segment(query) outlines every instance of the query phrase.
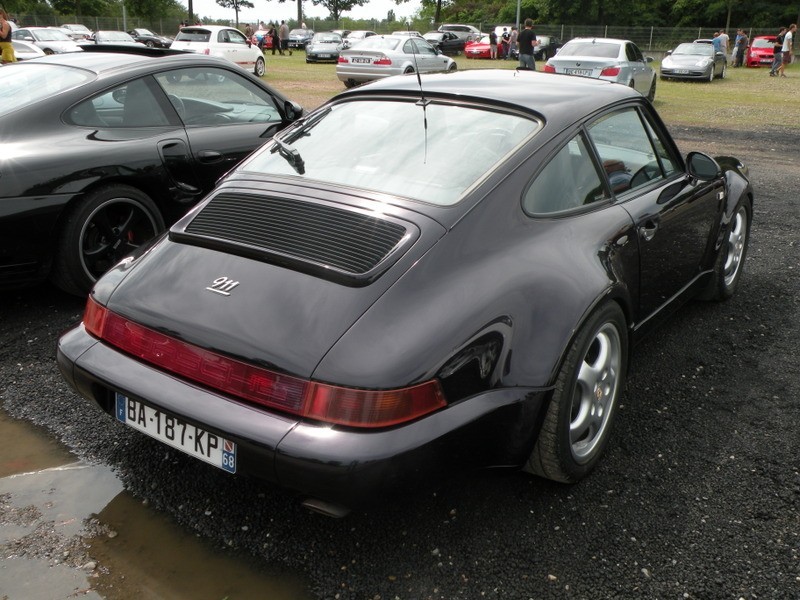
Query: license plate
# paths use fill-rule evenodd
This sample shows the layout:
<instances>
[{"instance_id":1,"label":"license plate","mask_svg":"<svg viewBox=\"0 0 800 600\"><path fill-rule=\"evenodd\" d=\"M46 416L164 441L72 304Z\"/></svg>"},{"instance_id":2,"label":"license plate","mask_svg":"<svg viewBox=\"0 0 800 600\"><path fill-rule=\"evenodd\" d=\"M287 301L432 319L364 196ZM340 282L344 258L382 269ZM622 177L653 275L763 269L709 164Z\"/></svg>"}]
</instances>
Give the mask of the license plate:
<instances>
[{"instance_id":1,"label":"license plate","mask_svg":"<svg viewBox=\"0 0 800 600\"><path fill-rule=\"evenodd\" d=\"M236 444L219 436L145 404L116 392L116 416L117 420L139 431L187 454L231 473L236 473Z\"/></svg>"},{"instance_id":2,"label":"license plate","mask_svg":"<svg viewBox=\"0 0 800 600\"><path fill-rule=\"evenodd\" d=\"M582 69L566 68L565 73L574 75L585 76L592 76L592 69Z\"/></svg>"},{"instance_id":3,"label":"license plate","mask_svg":"<svg viewBox=\"0 0 800 600\"><path fill-rule=\"evenodd\" d=\"M772 63L774 59L765 58L760 60L761 63L770 64Z\"/></svg>"},{"instance_id":4,"label":"license plate","mask_svg":"<svg viewBox=\"0 0 800 600\"><path fill-rule=\"evenodd\" d=\"M676 69L674 72L677 74L688 74L689 72L689 70L685 69Z\"/></svg>"},{"instance_id":5,"label":"license plate","mask_svg":"<svg viewBox=\"0 0 800 600\"><path fill-rule=\"evenodd\" d=\"M332 56L329 54L319 54L318 57L321 58L329 58Z\"/></svg>"},{"instance_id":6,"label":"license plate","mask_svg":"<svg viewBox=\"0 0 800 600\"><path fill-rule=\"evenodd\" d=\"M351 62L355 63L364 64L371 64L372 60L371 58L367 58L355 57L351 59Z\"/></svg>"}]
</instances>

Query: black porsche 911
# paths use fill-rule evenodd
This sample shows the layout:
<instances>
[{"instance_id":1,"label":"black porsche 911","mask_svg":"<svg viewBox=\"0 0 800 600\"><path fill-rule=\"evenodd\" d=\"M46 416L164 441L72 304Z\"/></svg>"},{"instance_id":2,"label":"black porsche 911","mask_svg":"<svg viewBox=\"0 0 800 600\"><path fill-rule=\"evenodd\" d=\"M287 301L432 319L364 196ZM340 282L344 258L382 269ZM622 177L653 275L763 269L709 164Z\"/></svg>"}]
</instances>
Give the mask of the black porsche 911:
<instances>
[{"instance_id":1,"label":"black porsche 911","mask_svg":"<svg viewBox=\"0 0 800 600\"><path fill-rule=\"evenodd\" d=\"M57 360L67 381L121 422L222 470L254 475L298 492L312 506L331 514L459 467L512 466L561 482L577 482L594 468L607 445L633 344L676 307L694 297L723 301L734 294L743 272L754 198L745 167L733 158L691 153L683 158L651 104L637 92L610 82L530 72L476 70L414 78L398 76L342 93L274 138L226 177L211 194L148 250L128 256L97 282L81 324L60 338Z\"/></svg>"},{"instance_id":2,"label":"black porsche 911","mask_svg":"<svg viewBox=\"0 0 800 600\"><path fill-rule=\"evenodd\" d=\"M49 279L68 292L85 295L98 276L180 217L214 187L216 180L300 114L303 110L261 81L227 60L150 48L92 46L81 52L50 56L0 68L0 84L6 91L0 101L0 139L4 149L0 156L0 288L10 289Z\"/></svg>"}]
</instances>

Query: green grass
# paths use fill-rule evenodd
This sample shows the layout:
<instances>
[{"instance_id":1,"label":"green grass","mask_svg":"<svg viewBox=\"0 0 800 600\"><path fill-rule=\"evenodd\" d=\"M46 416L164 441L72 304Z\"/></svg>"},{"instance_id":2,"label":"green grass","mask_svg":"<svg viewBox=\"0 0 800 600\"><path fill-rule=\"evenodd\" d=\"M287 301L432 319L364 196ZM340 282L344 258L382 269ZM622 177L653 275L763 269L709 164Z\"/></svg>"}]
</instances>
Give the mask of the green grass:
<instances>
[{"instance_id":1,"label":"green grass","mask_svg":"<svg viewBox=\"0 0 800 600\"><path fill-rule=\"evenodd\" d=\"M759 130L785 128L797 128L800 123L800 63L788 67L786 78L768 77L768 68L729 68L725 79L708 82L658 81L655 106L668 125L699 126L718 129ZM273 55L267 51L267 82L309 110L318 106L345 89L335 76L335 64L306 64L304 51L295 51L292 56ZM469 59L459 55L456 59L460 70L484 68L514 69L517 61ZM659 63L652 63L658 72ZM537 68L542 69L542 63L537 63Z\"/></svg>"}]
</instances>

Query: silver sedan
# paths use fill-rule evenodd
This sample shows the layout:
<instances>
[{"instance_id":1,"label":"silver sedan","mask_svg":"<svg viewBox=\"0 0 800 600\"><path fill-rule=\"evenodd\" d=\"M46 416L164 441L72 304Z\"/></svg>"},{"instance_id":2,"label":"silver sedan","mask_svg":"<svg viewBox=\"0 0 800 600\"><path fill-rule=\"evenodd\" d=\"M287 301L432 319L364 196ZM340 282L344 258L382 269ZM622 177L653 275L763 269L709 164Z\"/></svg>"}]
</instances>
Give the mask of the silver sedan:
<instances>
[{"instance_id":1,"label":"silver sedan","mask_svg":"<svg viewBox=\"0 0 800 600\"><path fill-rule=\"evenodd\" d=\"M356 46L341 52L336 69L338 79L349 88L358 84L395 75L421 72L455 71L458 67L453 59L442 54L423 38L391 35L381 36L376 35L365 39Z\"/></svg>"},{"instance_id":2,"label":"silver sedan","mask_svg":"<svg viewBox=\"0 0 800 600\"><path fill-rule=\"evenodd\" d=\"M656 73L650 65L653 57L645 57L632 41L608 38L575 38L566 43L545 65L544 71L548 72L589 77L611 81L632 87L652 101L655 95L656 85Z\"/></svg>"},{"instance_id":3,"label":"silver sedan","mask_svg":"<svg viewBox=\"0 0 800 600\"><path fill-rule=\"evenodd\" d=\"M661 79L689 79L713 81L715 77L725 78L727 62L725 55L721 52L716 52L711 44L700 42L701 43L683 43L679 45L664 58L661 64L660 75Z\"/></svg>"}]
</instances>

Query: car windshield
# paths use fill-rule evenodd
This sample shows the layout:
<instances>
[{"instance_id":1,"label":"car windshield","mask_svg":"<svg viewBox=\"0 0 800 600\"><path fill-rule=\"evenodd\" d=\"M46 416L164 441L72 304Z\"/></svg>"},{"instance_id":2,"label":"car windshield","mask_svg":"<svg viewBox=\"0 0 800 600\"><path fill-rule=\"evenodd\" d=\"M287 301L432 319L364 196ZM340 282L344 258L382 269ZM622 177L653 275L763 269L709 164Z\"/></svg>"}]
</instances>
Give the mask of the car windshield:
<instances>
[{"instance_id":1,"label":"car windshield","mask_svg":"<svg viewBox=\"0 0 800 600\"><path fill-rule=\"evenodd\" d=\"M311 115L304 122L280 136L282 144L267 144L241 166L242 171L271 175L289 176L387 193L442 206L456 204L468 189L478 182L518 145L539 129L539 122L521 115L459 105L432 102L424 110L416 101L356 100L336 104ZM342 152L341 141L346 134L348 152Z\"/></svg>"},{"instance_id":2,"label":"car windshield","mask_svg":"<svg viewBox=\"0 0 800 600\"><path fill-rule=\"evenodd\" d=\"M341 43L342 39L340 35L333 33L319 33L314 35L312 39L312 43L334 43L336 44Z\"/></svg>"},{"instance_id":3,"label":"car windshield","mask_svg":"<svg viewBox=\"0 0 800 600\"><path fill-rule=\"evenodd\" d=\"M752 42L752 47L757 48L770 48L776 43L772 40L761 38L757 38Z\"/></svg>"},{"instance_id":4,"label":"car windshield","mask_svg":"<svg viewBox=\"0 0 800 600\"><path fill-rule=\"evenodd\" d=\"M156 34L151 31L147 29L135 29L136 34L143 36L151 36L156 37Z\"/></svg>"},{"instance_id":5,"label":"car windshield","mask_svg":"<svg viewBox=\"0 0 800 600\"><path fill-rule=\"evenodd\" d=\"M619 44L606 42L597 42L590 40L589 41L571 42L562 47L558 54L559 57L568 56L588 56L606 58L616 58L619 54Z\"/></svg>"},{"instance_id":6,"label":"car windshield","mask_svg":"<svg viewBox=\"0 0 800 600\"><path fill-rule=\"evenodd\" d=\"M118 31L107 31L103 32L97 32L97 38L106 41L125 41L129 42L133 40L130 35L124 32Z\"/></svg>"},{"instance_id":7,"label":"car windshield","mask_svg":"<svg viewBox=\"0 0 800 600\"><path fill-rule=\"evenodd\" d=\"M305 36L310 35L308 31L304 29L294 29L290 31L289 35L292 36Z\"/></svg>"},{"instance_id":8,"label":"car windshield","mask_svg":"<svg viewBox=\"0 0 800 600\"><path fill-rule=\"evenodd\" d=\"M175 41L195 42L208 42L210 39L210 31L203 29L193 29L185 28L178 32L175 38Z\"/></svg>"},{"instance_id":9,"label":"car windshield","mask_svg":"<svg viewBox=\"0 0 800 600\"><path fill-rule=\"evenodd\" d=\"M685 43L676 47L672 54L675 55L693 55L712 56L714 52L713 46L705 43Z\"/></svg>"},{"instance_id":10,"label":"car windshield","mask_svg":"<svg viewBox=\"0 0 800 600\"><path fill-rule=\"evenodd\" d=\"M0 97L0 118L23 106L27 105L77 87L95 78L95 74L89 71L60 65L40 64L28 61L19 65L7 65L0 70L0 84L5 91Z\"/></svg>"},{"instance_id":11,"label":"car windshield","mask_svg":"<svg viewBox=\"0 0 800 600\"><path fill-rule=\"evenodd\" d=\"M71 41L71 38L65 33L55 29L43 29L35 32L35 37L40 41Z\"/></svg>"}]
</instances>

